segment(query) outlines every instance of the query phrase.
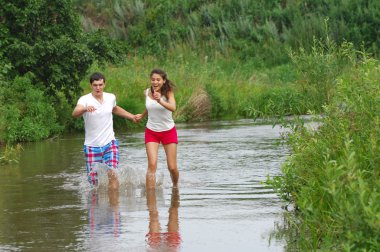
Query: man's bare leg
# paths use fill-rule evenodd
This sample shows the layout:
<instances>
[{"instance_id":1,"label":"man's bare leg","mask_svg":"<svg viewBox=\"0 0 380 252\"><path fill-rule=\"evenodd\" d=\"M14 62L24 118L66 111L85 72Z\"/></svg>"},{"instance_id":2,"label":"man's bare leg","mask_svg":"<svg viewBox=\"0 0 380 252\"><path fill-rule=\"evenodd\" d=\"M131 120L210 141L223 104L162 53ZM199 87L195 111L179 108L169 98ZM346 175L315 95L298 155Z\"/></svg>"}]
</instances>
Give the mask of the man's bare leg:
<instances>
[{"instance_id":1,"label":"man's bare leg","mask_svg":"<svg viewBox=\"0 0 380 252\"><path fill-rule=\"evenodd\" d=\"M116 174L115 171L111 170L107 170L109 171L107 172L109 181L108 188L110 190L118 190L119 188L119 182Z\"/></svg>"}]
</instances>

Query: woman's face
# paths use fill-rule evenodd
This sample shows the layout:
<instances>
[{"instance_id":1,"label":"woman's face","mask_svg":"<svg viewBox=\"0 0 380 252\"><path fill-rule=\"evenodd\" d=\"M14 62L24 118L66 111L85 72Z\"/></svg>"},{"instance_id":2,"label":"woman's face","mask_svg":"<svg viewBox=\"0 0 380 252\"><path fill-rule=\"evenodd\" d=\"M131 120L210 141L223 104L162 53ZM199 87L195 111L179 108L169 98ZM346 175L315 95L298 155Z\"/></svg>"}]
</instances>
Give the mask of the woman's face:
<instances>
[{"instance_id":1,"label":"woman's face","mask_svg":"<svg viewBox=\"0 0 380 252\"><path fill-rule=\"evenodd\" d=\"M161 89L161 88L165 82L165 80L160 76L162 75L156 74L154 73L151 77L151 85L153 88L155 92L160 91Z\"/></svg>"}]
</instances>

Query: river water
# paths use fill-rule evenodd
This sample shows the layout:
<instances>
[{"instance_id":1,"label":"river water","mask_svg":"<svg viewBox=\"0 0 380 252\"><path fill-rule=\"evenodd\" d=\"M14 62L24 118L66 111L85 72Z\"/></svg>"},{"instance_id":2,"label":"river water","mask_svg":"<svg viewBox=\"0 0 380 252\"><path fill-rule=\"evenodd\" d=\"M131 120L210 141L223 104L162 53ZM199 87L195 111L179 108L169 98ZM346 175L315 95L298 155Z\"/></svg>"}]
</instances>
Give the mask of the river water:
<instances>
[{"instance_id":1,"label":"river water","mask_svg":"<svg viewBox=\"0 0 380 252\"><path fill-rule=\"evenodd\" d=\"M144 188L145 174L147 163L143 138L143 129L136 132L117 132L117 137L120 141L120 175L121 185L119 193L109 192L103 184L97 188L92 188L86 181L84 160L82 149L84 134L70 135L42 142L25 144L19 164L0 167L0 251L197 251L285 251L286 242L272 238L275 227L282 219L284 203L275 195L273 191L262 183L266 178L279 173L281 164L289 153L285 146L279 144L281 131L279 127L274 127L249 120L239 120L177 125L179 138L178 153L178 164L180 172L179 190L172 189L163 149L160 146L157 177L157 190L147 193Z\"/></svg>"}]
</instances>

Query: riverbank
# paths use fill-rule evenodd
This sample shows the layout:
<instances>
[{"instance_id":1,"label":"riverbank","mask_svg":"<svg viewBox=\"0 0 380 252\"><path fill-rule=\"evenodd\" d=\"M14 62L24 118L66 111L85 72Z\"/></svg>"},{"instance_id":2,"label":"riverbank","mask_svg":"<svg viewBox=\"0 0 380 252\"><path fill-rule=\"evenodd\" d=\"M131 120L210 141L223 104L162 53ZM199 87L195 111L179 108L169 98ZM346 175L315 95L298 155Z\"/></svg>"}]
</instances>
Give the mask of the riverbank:
<instances>
[{"instance_id":1,"label":"riverbank","mask_svg":"<svg viewBox=\"0 0 380 252\"><path fill-rule=\"evenodd\" d=\"M291 232L281 233L286 236L296 233L296 237L290 240L288 246L310 251L320 250L325 251L380 251L380 185L379 180L380 168L380 108L379 61L367 58L363 58L360 62L352 62L352 67L350 72L344 74L337 79L336 91L331 103L323 109L325 113L320 126L317 130L309 130L300 122L296 122L290 127L291 133L286 136L287 143L292 148L292 153L282 167L282 175L273 177L268 181L277 191L283 199L291 203L296 207L295 214L290 216L286 229Z\"/></svg>"}]
</instances>

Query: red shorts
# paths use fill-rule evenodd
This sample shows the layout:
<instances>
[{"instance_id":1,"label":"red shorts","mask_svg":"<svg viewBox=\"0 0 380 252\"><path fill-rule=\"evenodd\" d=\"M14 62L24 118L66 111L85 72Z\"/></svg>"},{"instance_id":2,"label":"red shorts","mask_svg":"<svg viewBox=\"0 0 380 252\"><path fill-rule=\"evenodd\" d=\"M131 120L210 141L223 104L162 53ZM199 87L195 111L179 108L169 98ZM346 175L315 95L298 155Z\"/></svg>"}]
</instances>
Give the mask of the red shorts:
<instances>
[{"instance_id":1,"label":"red shorts","mask_svg":"<svg viewBox=\"0 0 380 252\"><path fill-rule=\"evenodd\" d=\"M151 130L147 128L145 130L145 143L152 142L162 143L164 145L172 143L174 143L178 144L178 138L177 134L176 127L173 127L173 128L167 131L157 132Z\"/></svg>"}]
</instances>

